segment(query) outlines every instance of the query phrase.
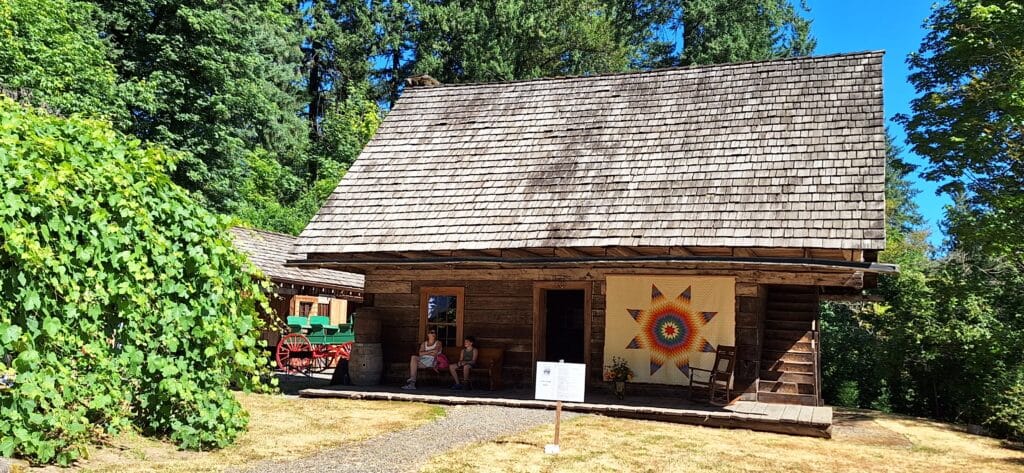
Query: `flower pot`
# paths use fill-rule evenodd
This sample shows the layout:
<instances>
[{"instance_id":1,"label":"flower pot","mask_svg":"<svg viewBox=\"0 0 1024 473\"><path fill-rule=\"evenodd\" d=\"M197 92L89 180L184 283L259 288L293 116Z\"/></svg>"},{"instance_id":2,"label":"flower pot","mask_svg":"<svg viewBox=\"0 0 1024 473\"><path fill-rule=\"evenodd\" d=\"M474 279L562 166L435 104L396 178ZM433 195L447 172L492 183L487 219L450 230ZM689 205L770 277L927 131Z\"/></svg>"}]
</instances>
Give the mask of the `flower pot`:
<instances>
[{"instance_id":1,"label":"flower pot","mask_svg":"<svg viewBox=\"0 0 1024 473\"><path fill-rule=\"evenodd\" d=\"M615 389L615 394L618 399L623 399L625 394L625 387L626 381L614 381Z\"/></svg>"}]
</instances>

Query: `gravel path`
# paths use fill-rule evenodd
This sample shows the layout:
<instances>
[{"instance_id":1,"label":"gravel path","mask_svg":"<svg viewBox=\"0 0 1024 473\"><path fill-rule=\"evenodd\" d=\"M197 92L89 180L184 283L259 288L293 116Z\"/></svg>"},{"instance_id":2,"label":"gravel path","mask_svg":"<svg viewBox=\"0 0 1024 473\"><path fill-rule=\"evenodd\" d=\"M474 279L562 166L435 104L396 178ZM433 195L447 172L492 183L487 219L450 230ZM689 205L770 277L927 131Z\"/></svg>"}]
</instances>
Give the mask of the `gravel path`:
<instances>
[{"instance_id":1,"label":"gravel path","mask_svg":"<svg viewBox=\"0 0 1024 473\"><path fill-rule=\"evenodd\" d=\"M271 471L312 473L319 472L338 472L395 473L417 471L429 457L443 453L438 447L440 438L449 449L459 448L468 444L493 439L533 428L540 425L553 423L555 411L480 405L467 405L447 408L445 417L415 429L395 432L372 438L355 445L322 451L311 456L295 460L263 463L247 470L253 472ZM572 418L578 414L563 411L563 420Z\"/></svg>"}]
</instances>

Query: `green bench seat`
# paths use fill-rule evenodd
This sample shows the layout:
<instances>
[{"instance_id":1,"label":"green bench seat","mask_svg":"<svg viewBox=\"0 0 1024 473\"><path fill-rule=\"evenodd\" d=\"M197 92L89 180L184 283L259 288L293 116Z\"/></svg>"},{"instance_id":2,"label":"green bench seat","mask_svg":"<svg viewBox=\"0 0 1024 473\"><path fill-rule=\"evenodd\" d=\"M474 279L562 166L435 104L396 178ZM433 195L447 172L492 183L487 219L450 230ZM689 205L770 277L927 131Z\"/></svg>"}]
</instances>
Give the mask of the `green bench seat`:
<instances>
[{"instance_id":1,"label":"green bench seat","mask_svg":"<svg viewBox=\"0 0 1024 473\"><path fill-rule=\"evenodd\" d=\"M309 317L301 316L287 316L287 324L291 333L304 333L312 344L339 344L353 341L354 337L351 324L346 324L336 325L330 324L330 319L326 316L313 316Z\"/></svg>"}]
</instances>

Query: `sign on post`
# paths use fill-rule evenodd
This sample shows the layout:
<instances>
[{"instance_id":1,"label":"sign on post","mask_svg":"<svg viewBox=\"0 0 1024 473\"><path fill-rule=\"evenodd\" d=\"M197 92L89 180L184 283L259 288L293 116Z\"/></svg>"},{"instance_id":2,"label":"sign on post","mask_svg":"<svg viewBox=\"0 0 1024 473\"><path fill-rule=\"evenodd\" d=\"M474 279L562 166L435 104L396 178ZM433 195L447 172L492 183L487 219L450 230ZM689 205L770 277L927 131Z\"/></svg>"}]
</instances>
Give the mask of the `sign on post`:
<instances>
[{"instance_id":1,"label":"sign on post","mask_svg":"<svg viewBox=\"0 0 1024 473\"><path fill-rule=\"evenodd\" d=\"M586 365L582 364L558 362L537 362L537 368L535 388L535 399L542 400L577 402L584 402L584 396L586 372Z\"/></svg>"},{"instance_id":2,"label":"sign on post","mask_svg":"<svg viewBox=\"0 0 1024 473\"><path fill-rule=\"evenodd\" d=\"M559 440L560 428L560 420L562 401L577 402L584 402L586 371L586 364L567 363L561 362L538 362L535 380L535 399L542 400L556 400L556 412L554 442L545 446L545 452L549 454L556 454L560 452Z\"/></svg>"}]
</instances>

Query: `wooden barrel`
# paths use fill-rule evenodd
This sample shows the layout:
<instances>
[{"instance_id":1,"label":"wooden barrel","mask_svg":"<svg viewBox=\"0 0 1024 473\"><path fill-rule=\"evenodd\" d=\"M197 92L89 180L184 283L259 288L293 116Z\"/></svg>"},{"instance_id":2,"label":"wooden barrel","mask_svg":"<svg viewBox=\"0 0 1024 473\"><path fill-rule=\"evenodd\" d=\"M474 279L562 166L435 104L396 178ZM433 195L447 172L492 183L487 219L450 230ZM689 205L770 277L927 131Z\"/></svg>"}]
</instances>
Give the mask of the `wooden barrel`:
<instances>
[{"instance_id":1,"label":"wooden barrel","mask_svg":"<svg viewBox=\"0 0 1024 473\"><path fill-rule=\"evenodd\" d=\"M368 314L357 314L353 329L356 343L381 343L381 320L374 317Z\"/></svg>"},{"instance_id":2,"label":"wooden barrel","mask_svg":"<svg viewBox=\"0 0 1024 473\"><path fill-rule=\"evenodd\" d=\"M349 374L352 384L359 386L370 386L379 385L383 371L383 360L381 343L362 343L356 342L353 345L350 357L349 366Z\"/></svg>"}]
</instances>

